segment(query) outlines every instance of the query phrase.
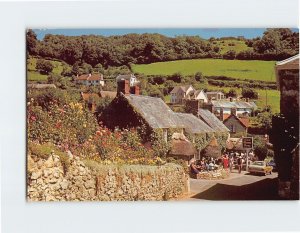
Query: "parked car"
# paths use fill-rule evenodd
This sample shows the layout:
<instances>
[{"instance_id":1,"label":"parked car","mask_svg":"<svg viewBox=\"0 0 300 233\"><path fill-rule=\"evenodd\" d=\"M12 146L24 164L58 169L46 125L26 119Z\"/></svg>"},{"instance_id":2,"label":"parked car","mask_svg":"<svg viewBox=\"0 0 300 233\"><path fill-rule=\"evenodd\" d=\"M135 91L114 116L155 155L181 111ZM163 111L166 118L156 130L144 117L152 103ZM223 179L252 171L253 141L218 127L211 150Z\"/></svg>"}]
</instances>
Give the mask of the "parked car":
<instances>
[{"instance_id":1,"label":"parked car","mask_svg":"<svg viewBox=\"0 0 300 233\"><path fill-rule=\"evenodd\" d=\"M256 173L265 174L263 175L271 174L273 169L273 167L268 165L267 164L266 162L262 161L255 161L255 163L254 161L251 165L250 164L248 169L249 173L258 174Z\"/></svg>"},{"instance_id":2,"label":"parked car","mask_svg":"<svg viewBox=\"0 0 300 233\"><path fill-rule=\"evenodd\" d=\"M270 160L267 164L268 166L272 166L273 167L273 171L276 171L277 169L276 164L274 160Z\"/></svg>"}]
</instances>

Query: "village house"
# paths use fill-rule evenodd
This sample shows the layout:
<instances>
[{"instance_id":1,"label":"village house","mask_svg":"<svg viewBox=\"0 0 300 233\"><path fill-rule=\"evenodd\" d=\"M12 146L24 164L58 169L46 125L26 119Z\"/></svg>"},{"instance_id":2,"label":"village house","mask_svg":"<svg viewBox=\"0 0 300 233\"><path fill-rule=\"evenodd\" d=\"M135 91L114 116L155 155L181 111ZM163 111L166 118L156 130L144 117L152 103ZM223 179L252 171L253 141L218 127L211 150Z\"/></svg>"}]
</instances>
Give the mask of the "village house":
<instances>
[{"instance_id":1,"label":"village house","mask_svg":"<svg viewBox=\"0 0 300 233\"><path fill-rule=\"evenodd\" d=\"M170 92L171 98L171 104L182 104L184 103L184 99L189 98L188 96L192 93L195 93L196 90L194 89L192 85L186 85L184 86L178 86L174 87L172 91Z\"/></svg>"},{"instance_id":2,"label":"village house","mask_svg":"<svg viewBox=\"0 0 300 233\"><path fill-rule=\"evenodd\" d=\"M235 101L231 98L228 100L212 100L207 104L205 108L209 109L212 112L217 116L219 117L222 111L224 115L225 114L231 114L233 111L233 114L238 116L243 115L252 115L257 108L257 106L254 102L250 102L248 98L246 101Z\"/></svg>"},{"instance_id":3,"label":"village house","mask_svg":"<svg viewBox=\"0 0 300 233\"><path fill-rule=\"evenodd\" d=\"M197 90L190 92L185 98L185 100L200 100L204 102L205 103L209 102L208 101L208 99L205 92L203 91L205 90Z\"/></svg>"},{"instance_id":4,"label":"village house","mask_svg":"<svg viewBox=\"0 0 300 233\"><path fill-rule=\"evenodd\" d=\"M113 128L131 128L144 127L144 133L148 138L152 132L159 129L162 133L163 139L166 141L172 130L176 130L179 132L183 132L183 126L177 116L162 99L154 97L138 95L134 94L123 94L121 91L116 98L112 101L109 114L107 118L104 122L108 127Z\"/></svg>"},{"instance_id":5,"label":"village house","mask_svg":"<svg viewBox=\"0 0 300 233\"><path fill-rule=\"evenodd\" d=\"M220 91L214 91L210 92L206 92L207 99L210 100L220 100L225 99L225 97L224 93L223 93Z\"/></svg>"},{"instance_id":6,"label":"village house","mask_svg":"<svg viewBox=\"0 0 300 233\"><path fill-rule=\"evenodd\" d=\"M241 117L239 117L233 114L224 114L223 117L223 124L230 130L230 134L242 134L246 136L247 134L248 129L249 125L249 119L247 116Z\"/></svg>"},{"instance_id":7,"label":"village house","mask_svg":"<svg viewBox=\"0 0 300 233\"><path fill-rule=\"evenodd\" d=\"M105 82L104 84L103 74L97 73L93 73L95 74L84 74L79 76L78 74L74 81L78 84L80 84L88 86L95 85L93 86L99 85L104 86Z\"/></svg>"}]
</instances>

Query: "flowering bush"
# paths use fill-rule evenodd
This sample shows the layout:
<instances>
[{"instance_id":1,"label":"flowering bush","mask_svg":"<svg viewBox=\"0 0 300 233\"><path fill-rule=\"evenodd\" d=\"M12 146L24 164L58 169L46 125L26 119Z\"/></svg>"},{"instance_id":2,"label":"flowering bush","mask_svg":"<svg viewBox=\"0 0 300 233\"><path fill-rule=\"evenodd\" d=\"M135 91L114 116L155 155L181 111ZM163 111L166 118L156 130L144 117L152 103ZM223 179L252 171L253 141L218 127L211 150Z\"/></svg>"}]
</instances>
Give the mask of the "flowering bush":
<instances>
[{"instance_id":1,"label":"flowering bush","mask_svg":"<svg viewBox=\"0 0 300 233\"><path fill-rule=\"evenodd\" d=\"M29 99L27 111L28 135L29 141L33 141L40 144L50 143L57 146L62 150L70 150L74 155L89 159L95 160L102 163L135 164L161 165L166 162L160 158L164 158L168 150L168 145L163 143L162 139L157 137L152 142L152 147L144 145L138 129L134 129L116 130L112 131L105 127L97 124L95 116L80 103L71 103L62 105L55 102L50 102L45 109L33 100L35 99Z\"/></svg>"},{"instance_id":2,"label":"flowering bush","mask_svg":"<svg viewBox=\"0 0 300 233\"><path fill-rule=\"evenodd\" d=\"M33 101L28 103L27 113L28 133L28 138L31 140L41 142L39 143L51 142L57 145L64 145L69 149L78 147L78 145L82 144L88 140L90 136L95 134L97 125L96 119L94 117L89 111L86 111L80 103L71 103L60 108L57 104L53 103L48 106L48 111L43 110L42 107L31 104L35 100L31 100Z\"/></svg>"}]
</instances>

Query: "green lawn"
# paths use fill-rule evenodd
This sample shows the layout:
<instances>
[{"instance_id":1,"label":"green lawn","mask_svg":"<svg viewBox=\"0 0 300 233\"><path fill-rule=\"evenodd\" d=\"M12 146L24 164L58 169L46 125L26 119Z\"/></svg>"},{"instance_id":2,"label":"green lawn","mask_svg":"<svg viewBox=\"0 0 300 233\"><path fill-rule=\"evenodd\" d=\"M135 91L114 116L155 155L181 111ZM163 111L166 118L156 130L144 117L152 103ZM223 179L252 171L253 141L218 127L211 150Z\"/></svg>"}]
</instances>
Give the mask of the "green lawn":
<instances>
[{"instance_id":1,"label":"green lawn","mask_svg":"<svg viewBox=\"0 0 300 233\"><path fill-rule=\"evenodd\" d=\"M275 81L274 67L275 63L274 61L266 61L252 60L248 61L242 60L234 60L212 59L195 59L193 60L181 60L177 61L161 62L149 64L136 64L132 65L132 70L136 73L140 73L148 75L170 75L179 72L185 75L189 75L194 74L199 71L208 76L224 76L236 78L241 79L258 80L267 81Z\"/></svg>"},{"instance_id":2,"label":"green lawn","mask_svg":"<svg viewBox=\"0 0 300 233\"><path fill-rule=\"evenodd\" d=\"M279 113L280 111L280 92L277 90L264 90L258 89L260 90L256 90L259 94L259 98L256 104L257 104L259 108L263 108L266 104L271 106L273 114L274 113Z\"/></svg>"}]
</instances>

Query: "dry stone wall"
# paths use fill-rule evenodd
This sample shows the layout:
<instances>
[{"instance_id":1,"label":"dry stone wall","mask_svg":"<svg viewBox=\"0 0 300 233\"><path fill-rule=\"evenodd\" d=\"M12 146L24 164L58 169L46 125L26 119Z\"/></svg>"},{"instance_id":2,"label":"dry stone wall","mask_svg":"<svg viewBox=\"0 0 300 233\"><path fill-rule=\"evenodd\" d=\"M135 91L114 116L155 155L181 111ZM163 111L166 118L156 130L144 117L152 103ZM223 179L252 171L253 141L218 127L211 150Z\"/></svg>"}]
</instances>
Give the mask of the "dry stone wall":
<instances>
[{"instance_id":1,"label":"dry stone wall","mask_svg":"<svg viewBox=\"0 0 300 233\"><path fill-rule=\"evenodd\" d=\"M29 201L121 201L144 200L166 200L176 198L188 192L189 188L188 176L184 173L184 169L180 166L175 164L168 164L161 166L131 165L99 165L92 163L81 161L78 157L74 157L69 152L69 165L66 170L63 164L59 157L53 154L47 159L42 159L29 155L28 156L27 196Z\"/></svg>"}]
</instances>

